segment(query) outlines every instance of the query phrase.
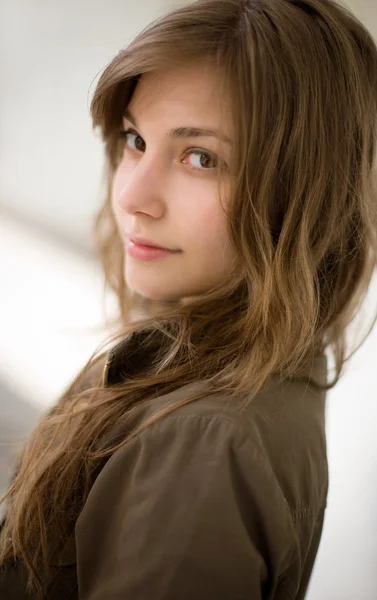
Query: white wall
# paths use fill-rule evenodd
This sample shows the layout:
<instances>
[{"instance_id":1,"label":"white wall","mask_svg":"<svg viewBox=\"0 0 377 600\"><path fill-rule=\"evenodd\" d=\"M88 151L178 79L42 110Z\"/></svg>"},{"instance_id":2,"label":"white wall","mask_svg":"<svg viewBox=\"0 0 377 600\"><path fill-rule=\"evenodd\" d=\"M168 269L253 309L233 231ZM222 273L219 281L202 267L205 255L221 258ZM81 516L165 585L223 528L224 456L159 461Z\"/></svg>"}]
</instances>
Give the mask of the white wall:
<instances>
[{"instance_id":1,"label":"white wall","mask_svg":"<svg viewBox=\"0 0 377 600\"><path fill-rule=\"evenodd\" d=\"M88 235L93 210L97 205L102 163L102 148L91 129L89 103L99 74L116 53L148 22L164 13L168 8L183 3L175 0L48 0L0 0L0 204L57 232L85 248L90 246Z\"/></svg>"}]
</instances>

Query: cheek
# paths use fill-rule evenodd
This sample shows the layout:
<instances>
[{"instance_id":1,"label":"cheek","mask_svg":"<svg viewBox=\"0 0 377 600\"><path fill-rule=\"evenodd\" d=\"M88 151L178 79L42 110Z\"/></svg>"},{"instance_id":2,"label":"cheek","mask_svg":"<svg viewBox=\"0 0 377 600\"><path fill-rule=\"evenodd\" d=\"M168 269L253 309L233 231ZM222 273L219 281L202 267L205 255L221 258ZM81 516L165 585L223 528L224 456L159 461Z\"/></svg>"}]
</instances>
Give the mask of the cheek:
<instances>
[{"instance_id":1,"label":"cheek","mask_svg":"<svg viewBox=\"0 0 377 600\"><path fill-rule=\"evenodd\" d=\"M201 248L211 252L216 252L220 251L222 253L230 248L230 243L227 226L227 217L220 203L220 201L217 196L209 203L208 198L202 198L202 202L197 204L191 215L190 226L194 242ZM187 223L189 223L189 217L187 216Z\"/></svg>"},{"instance_id":2,"label":"cheek","mask_svg":"<svg viewBox=\"0 0 377 600\"><path fill-rule=\"evenodd\" d=\"M192 269L192 273L196 272L202 280L203 275L207 278L210 285L214 284L232 270L237 261L237 255L228 235L227 222L226 216L224 212L221 208L215 207L211 210L202 207L195 216L191 215L191 220L187 219L184 224L186 228L185 233L186 239L190 241L186 248L191 250L186 255Z\"/></svg>"},{"instance_id":3,"label":"cheek","mask_svg":"<svg viewBox=\"0 0 377 600\"><path fill-rule=\"evenodd\" d=\"M112 204L113 208L115 208L122 188L122 174L120 169L118 168L115 172L112 181Z\"/></svg>"},{"instance_id":4,"label":"cheek","mask_svg":"<svg viewBox=\"0 0 377 600\"><path fill-rule=\"evenodd\" d=\"M119 169L115 173L112 182L111 201L111 205L114 216L119 226L120 220L121 212L119 204L119 198L122 190L124 186L124 176Z\"/></svg>"}]
</instances>

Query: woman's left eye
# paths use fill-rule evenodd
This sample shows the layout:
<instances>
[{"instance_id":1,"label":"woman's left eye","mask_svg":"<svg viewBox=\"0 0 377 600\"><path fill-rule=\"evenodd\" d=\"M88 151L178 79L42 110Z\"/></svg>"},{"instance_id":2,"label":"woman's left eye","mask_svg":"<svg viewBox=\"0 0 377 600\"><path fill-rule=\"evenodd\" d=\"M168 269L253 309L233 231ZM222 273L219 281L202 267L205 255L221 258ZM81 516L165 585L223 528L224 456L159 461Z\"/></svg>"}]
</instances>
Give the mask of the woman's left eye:
<instances>
[{"instance_id":1,"label":"woman's left eye","mask_svg":"<svg viewBox=\"0 0 377 600\"><path fill-rule=\"evenodd\" d=\"M190 163L193 168L201 170L207 170L216 168L218 165L218 161L216 157L208 153L201 150L189 150L186 154L182 162L189 156L193 156L194 160Z\"/></svg>"}]
</instances>

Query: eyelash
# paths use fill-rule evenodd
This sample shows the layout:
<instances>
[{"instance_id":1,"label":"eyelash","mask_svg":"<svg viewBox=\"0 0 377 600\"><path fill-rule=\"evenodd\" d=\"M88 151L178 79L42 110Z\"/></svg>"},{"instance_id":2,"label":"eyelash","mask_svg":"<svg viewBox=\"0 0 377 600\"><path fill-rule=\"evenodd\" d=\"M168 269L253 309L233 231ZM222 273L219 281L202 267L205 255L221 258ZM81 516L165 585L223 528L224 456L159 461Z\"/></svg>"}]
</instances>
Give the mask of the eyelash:
<instances>
[{"instance_id":1,"label":"eyelash","mask_svg":"<svg viewBox=\"0 0 377 600\"><path fill-rule=\"evenodd\" d=\"M192 165L190 168L196 171L213 171L220 167L220 163L224 169L226 166L224 161L220 159L217 155L197 148L190 148L184 152L184 157L188 156L189 154L204 155L215 161L216 165L215 167L205 168L193 167ZM129 128L129 129L119 131L119 136L125 143L129 134L141 139L144 142L143 138L134 130Z\"/></svg>"}]
</instances>

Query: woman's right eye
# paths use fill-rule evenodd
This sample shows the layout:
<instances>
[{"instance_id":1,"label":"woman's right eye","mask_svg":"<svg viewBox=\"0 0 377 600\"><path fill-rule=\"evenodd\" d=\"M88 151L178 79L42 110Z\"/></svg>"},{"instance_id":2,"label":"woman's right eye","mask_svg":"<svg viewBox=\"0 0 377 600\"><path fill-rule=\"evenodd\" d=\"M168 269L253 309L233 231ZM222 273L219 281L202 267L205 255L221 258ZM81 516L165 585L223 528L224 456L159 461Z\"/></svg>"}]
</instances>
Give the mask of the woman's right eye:
<instances>
[{"instance_id":1,"label":"woman's right eye","mask_svg":"<svg viewBox=\"0 0 377 600\"><path fill-rule=\"evenodd\" d=\"M126 129L128 130L123 130L119 132L121 139L125 140L126 144L130 149L139 151L144 152L145 148L145 144L142 138L134 131L130 129Z\"/></svg>"}]
</instances>

